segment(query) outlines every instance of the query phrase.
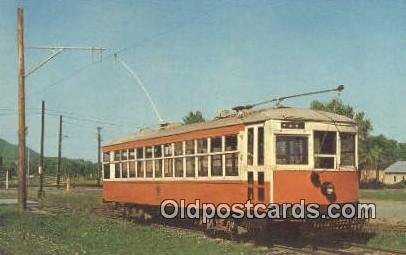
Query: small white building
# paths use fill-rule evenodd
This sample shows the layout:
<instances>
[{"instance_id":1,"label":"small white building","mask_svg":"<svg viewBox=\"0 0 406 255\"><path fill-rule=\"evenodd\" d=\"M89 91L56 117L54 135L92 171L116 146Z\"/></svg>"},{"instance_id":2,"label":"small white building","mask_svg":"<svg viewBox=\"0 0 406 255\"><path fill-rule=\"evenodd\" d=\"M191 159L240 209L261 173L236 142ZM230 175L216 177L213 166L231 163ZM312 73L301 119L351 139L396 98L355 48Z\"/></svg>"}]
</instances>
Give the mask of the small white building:
<instances>
[{"instance_id":1,"label":"small white building","mask_svg":"<svg viewBox=\"0 0 406 255\"><path fill-rule=\"evenodd\" d=\"M387 184L392 184L400 182L406 180L406 161L398 161L396 162L385 169L384 174L384 183Z\"/></svg>"}]
</instances>

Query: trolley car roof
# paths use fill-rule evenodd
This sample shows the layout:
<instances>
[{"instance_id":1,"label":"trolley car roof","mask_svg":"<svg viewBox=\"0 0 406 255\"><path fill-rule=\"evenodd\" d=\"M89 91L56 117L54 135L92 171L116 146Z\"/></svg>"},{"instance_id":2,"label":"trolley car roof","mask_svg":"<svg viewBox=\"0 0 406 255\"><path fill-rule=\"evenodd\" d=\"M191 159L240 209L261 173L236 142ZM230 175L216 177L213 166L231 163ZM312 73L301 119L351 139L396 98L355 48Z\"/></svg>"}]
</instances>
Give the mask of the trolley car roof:
<instances>
[{"instance_id":1,"label":"trolley car roof","mask_svg":"<svg viewBox=\"0 0 406 255\"><path fill-rule=\"evenodd\" d=\"M274 119L275 120L298 121L309 121L334 123L355 124L354 120L345 116L340 115L328 112L302 108L295 108L282 107L278 108L270 108L253 111L242 116L234 116L203 122L159 129L153 129L146 131L137 133L111 140L103 145L106 146L128 142L133 141L143 140L174 135L200 130L210 129L235 125L244 124L256 123Z\"/></svg>"}]
</instances>

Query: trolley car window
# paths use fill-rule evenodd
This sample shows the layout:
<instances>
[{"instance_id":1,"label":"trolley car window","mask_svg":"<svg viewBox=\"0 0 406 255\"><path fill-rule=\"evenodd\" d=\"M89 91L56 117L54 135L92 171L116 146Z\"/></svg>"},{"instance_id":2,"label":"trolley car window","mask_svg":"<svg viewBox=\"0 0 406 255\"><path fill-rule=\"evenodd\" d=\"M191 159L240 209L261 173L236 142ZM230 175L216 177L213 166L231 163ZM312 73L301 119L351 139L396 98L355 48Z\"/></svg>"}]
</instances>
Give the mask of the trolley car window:
<instances>
[{"instance_id":1,"label":"trolley car window","mask_svg":"<svg viewBox=\"0 0 406 255\"><path fill-rule=\"evenodd\" d=\"M121 153L121 160L127 160L128 158L128 151L126 150L122 150Z\"/></svg>"},{"instance_id":2,"label":"trolley car window","mask_svg":"<svg viewBox=\"0 0 406 255\"><path fill-rule=\"evenodd\" d=\"M137 148L136 150L137 152L137 156L136 154L137 158L138 159L143 159L144 157L143 148L141 147L142 148Z\"/></svg>"},{"instance_id":3,"label":"trolley car window","mask_svg":"<svg viewBox=\"0 0 406 255\"><path fill-rule=\"evenodd\" d=\"M340 133L341 147L341 165L346 166L354 166L355 164L355 134L351 133Z\"/></svg>"},{"instance_id":4,"label":"trolley car window","mask_svg":"<svg viewBox=\"0 0 406 255\"><path fill-rule=\"evenodd\" d=\"M162 177L162 161L161 159L157 159L156 161L155 159L155 178L159 178Z\"/></svg>"},{"instance_id":5,"label":"trolley car window","mask_svg":"<svg viewBox=\"0 0 406 255\"><path fill-rule=\"evenodd\" d=\"M207 177L208 175L208 156L201 156L199 157L198 158L198 176L201 177Z\"/></svg>"},{"instance_id":6,"label":"trolley car window","mask_svg":"<svg viewBox=\"0 0 406 255\"><path fill-rule=\"evenodd\" d=\"M257 164L259 165L263 165L264 163L264 128L262 127L258 127L258 140L257 147L258 151Z\"/></svg>"},{"instance_id":7,"label":"trolley car window","mask_svg":"<svg viewBox=\"0 0 406 255\"><path fill-rule=\"evenodd\" d=\"M175 156L182 155L183 155L183 143L181 142L176 142L175 145Z\"/></svg>"},{"instance_id":8,"label":"trolley car window","mask_svg":"<svg viewBox=\"0 0 406 255\"><path fill-rule=\"evenodd\" d=\"M336 132L326 131L315 131L314 134L314 153L317 154L336 154Z\"/></svg>"},{"instance_id":9,"label":"trolley car window","mask_svg":"<svg viewBox=\"0 0 406 255\"><path fill-rule=\"evenodd\" d=\"M170 159L165 159L164 162L164 177L173 177L173 159L169 158Z\"/></svg>"},{"instance_id":10,"label":"trolley car window","mask_svg":"<svg viewBox=\"0 0 406 255\"><path fill-rule=\"evenodd\" d=\"M225 139L225 150L228 151L233 151L237 150L237 135L229 135L231 136L226 136Z\"/></svg>"},{"instance_id":11,"label":"trolley car window","mask_svg":"<svg viewBox=\"0 0 406 255\"><path fill-rule=\"evenodd\" d=\"M155 146L154 147L154 158L161 158L162 156L162 150L161 145L157 145Z\"/></svg>"},{"instance_id":12,"label":"trolley car window","mask_svg":"<svg viewBox=\"0 0 406 255\"><path fill-rule=\"evenodd\" d=\"M265 183L264 178L265 180L264 176L264 172L258 172L258 200L260 201L264 201L265 197L265 189L264 185Z\"/></svg>"},{"instance_id":13,"label":"trolley car window","mask_svg":"<svg viewBox=\"0 0 406 255\"><path fill-rule=\"evenodd\" d=\"M136 176L135 161L130 161L129 164L129 176L130 178L134 178Z\"/></svg>"},{"instance_id":14,"label":"trolley car window","mask_svg":"<svg viewBox=\"0 0 406 255\"><path fill-rule=\"evenodd\" d=\"M201 138L203 139L198 139L197 142L197 147L198 153L207 153L207 146L208 148L207 138Z\"/></svg>"},{"instance_id":15,"label":"trolley car window","mask_svg":"<svg viewBox=\"0 0 406 255\"><path fill-rule=\"evenodd\" d=\"M148 178L152 178L153 176L153 162L152 160L148 160L144 162L146 162L146 177ZM152 148L151 149L152 151Z\"/></svg>"},{"instance_id":16,"label":"trolley car window","mask_svg":"<svg viewBox=\"0 0 406 255\"><path fill-rule=\"evenodd\" d=\"M175 177L183 177L183 158L175 158Z\"/></svg>"},{"instance_id":17,"label":"trolley car window","mask_svg":"<svg viewBox=\"0 0 406 255\"><path fill-rule=\"evenodd\" d=\"M186 160L186 177L195 177L195 158L193 157L187 157Z\"/></svg>"},{"instance_id":18,"label":"trolley car window","mask_svg":"<svg viewBox=\"0 0 406 255\"><path fill-rule=\"evenodd\" d=\"M212 156L211 157L211 176L222 176L223 169L222 164L222 155L214 155Z\"/></svg>"},{"instance_id":19,"label":"trolley car window","mask_svg":"<svg viewBox=\"0 0 406 255\"><path fill-rule=\"evenodd\" d=\"M110 152L103 152L103 162L109 162L110 160Z\"/></svg>"},{"instance_id":20,"label":"trolley car window","mask_svg":"<svg viewBox=\"0 0 406 255\"><path fill-rule=\"evenodd\" d=\"M144 176L144 165L143 163L145 162L141 161L137 161L137 177L139 178L143 178Z\"/></svg>"},{"instance_id":21,"label":"trolley car window","mask_svg":"<svg viewBox=\"0 0 406 255\"><path fill-rule=\"evenodd\" d=\"M115 166L115 178L121 178L121 176L120 171L121 173L120 168L120 163L116 163Z\"/></svg>"},{"instance_id":22,"label":"trolley car window","mask_svg":"<svg viewBox=\"0 0 406 255\"><path fill-rule=\"evenodd\" d=\"M122 178L126 178L128 177L128 173L127 171L128 169L127 162L122 162L121 164Z\"/></svg>"},{"instance_id":23,"label":"trolley car window","mask_svg":"<svg viewBox=\"0 0 406 255\"><path fill-rule=\"evenodd\" d=\"M337 133L330 131L314 131L314 154L315 158L314 160L315 168L324 169L335 169L336 145L336 137Z\"/></svg>"},{"instance_id":24,"label":"trolley car window","mask_svg":"<svg viewBox=\"0 0 406 255\"><path fill-rule=\"evenodd\" d=\"M253 128L249 128L248 130L247 141L247 161L248 165L253 165L253 161L254 147L254 130Z\"/></svg>"},{"instance_id":25,"label":"trolley car window","mask_svg":"<svg viewBox=\"0 0 406 255\"><path fill-rule=\"evenodd\" d=\"M280 136L276 136L276 164L308 164L308 138L303 136L284 136L278 135Z\"/></svg>"},{"instance_id":26,"label":"trolley car window","mask_svg":"<svg viewBox=\"0 0 406 255\"><path fill-rule=\"evenodd\" d=\"M264 172L258 172L258 185L264 185L265 182L264 181L265 177L264 179Z\"/></svg>"},{"instance_id":27,"label":"trolley car window","mask_svg":"<svg viewBox=\"0 0 406 255\"><path fill-rule=\"evenodd\" d=\"M152 146L148 146L150 147L146 147L145 150L145 158L152 158L153 154L153 150Z\"/></svg>"},{"instance_id":28,"label":"trolley car window","mask_svg":"<svg viewBox=\"0 0 406 255\"><path fill-rule=\"evenodd\" d=\"M120 151L114 151L114 161L120 161Z\"/></svg>"},{"instance_id":29,"label":"trolley car window","mask_svg":"<svg viewBox=\"0 0 406 255\"><path fill-rule=\"evenodd\" d=\"M172 144L165 144L164 147L164 155L165 157L170 156L172 156Z\"/></svg>"},{"instance_id":30,"label":"trolley car window","mask_svg":"<svg viewBox=\"0 0 406 255\"><path fill-rule=\"evenodd\" d=\"M185 142L185 146L186 146L185 150L187 155L194 154L195 152L195 145L194 140L189 140Z\"/></svg>"},{"instance_id":31,"label":"trolley car window","mask_svg":"<svg viewBox=\"0 0 406 255\"><path fill-rule=\"evenodd\" d=\"M129 153L128 157L130 160L135 159L135 149L129 149Z\"/></svg>"},{"instance_id":32,"label":"trolley car window","mask_svg":"<svg viewBox=\"0 0 406 255\"><path fill-rule=\"evenodd\" d=\"M334 157L315 157L315 168L322 169L334 169L335 162Z\"/></svg>"},{"instance_id":33,"label":"trolley car window","mask_svg":"<svg viewBox=\"0 0 406 255\"><path fill-rule=\"evenodd\" d=\"M104 179L110 179L110 164L104 164L103 173L104 171Z\"/></svg>"},{"instance_id":34,"label":"trolley car window","mask_svg":"<svg viewBox=\"0 0 406 255\"><path fill-rule=\"evenodd\" d=\"M221 152L222 150L222 137L212 137L211 140L211 152Z\"/></svg>"},{"instance_id":35,"label":"trolley car window","mask_svg":"<svg viewBox=\"0 0 406 255\"><path fill-rule=\"evenodd\" d=\"M238 176L238 153L231 153L225 155L225 175L228 176Z\"/></svg>"}]
</instances>

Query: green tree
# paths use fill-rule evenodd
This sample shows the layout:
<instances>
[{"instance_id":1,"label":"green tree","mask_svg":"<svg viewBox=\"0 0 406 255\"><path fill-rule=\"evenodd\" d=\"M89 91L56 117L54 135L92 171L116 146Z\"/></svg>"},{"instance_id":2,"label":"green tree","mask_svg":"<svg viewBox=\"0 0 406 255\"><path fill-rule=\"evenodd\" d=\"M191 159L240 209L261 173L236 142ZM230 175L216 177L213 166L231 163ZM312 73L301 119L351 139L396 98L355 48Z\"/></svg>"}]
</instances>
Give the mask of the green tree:
<instances>
[{"instance_id":1,"label":"green tree","mask_svg":"<svg viewBox=\"0 0 406 255\"><path fill-rule=\"evenodd\" d=\"M201 122L205 122L205 118L204 118L202 113L200 111L196 111L196 112L191 111L184 117L183 118L183 123L185 124L189 124Z\"/></svg>"},{"instance_id":2,"label":"green tree","mask_svg":"<svg viewBox=\"0 0 406 255\"><path fill-rule=\"evenodd\" d=\"M398 146L398 154L397 156L399 160L406 161L406 143L399 143Z\"/></svg>"},{"instance_id":3,"label":"green tree","mask_svg":"<svg viewBox=\"0 0 406 255\"><path fill-rule=\"evenodd\" d=\"M314 110L320 110L334 113L346 116L352 119L356 122L358 128L358 132L360 140L365 140L369 135L373 128L371 121L367 119L364 112L355 112L352 106L344 104L341 99L333 99L329 102L323 103L317 100L312 101L310 107Z\"/></svg>"},{"instance_id":4,"label":"green tree","mask_svg":"<svg viewBox=\"0 0 406 255\"><path fill-rule=\"evenodd\" d=\"M358 127L359 141L359 166L363 169L375 169L377 178L378 178L379 169L384 169L397 160L406 159L406 145L398 143L397 141L387 138L383 135L374 136L370 135L373 127L371 121L366 116L364 112L355 112L353 108L349 105L344 104L340 99L334 99L326 103L323 103L316 100L311 103L311 109L326 111L346 116L353 119Z\"/></svg>"}]
</instances>

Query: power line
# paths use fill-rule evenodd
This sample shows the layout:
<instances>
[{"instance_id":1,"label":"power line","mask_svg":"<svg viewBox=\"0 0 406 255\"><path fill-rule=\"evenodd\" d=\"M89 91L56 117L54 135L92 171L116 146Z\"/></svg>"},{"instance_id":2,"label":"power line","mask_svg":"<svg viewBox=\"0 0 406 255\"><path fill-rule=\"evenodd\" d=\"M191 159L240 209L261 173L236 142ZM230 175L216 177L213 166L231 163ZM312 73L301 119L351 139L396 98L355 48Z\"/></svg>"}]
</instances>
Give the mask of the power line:
<instances>
[{"instance_id":1,"label":"power line","mask_svg":"<svg viewBox=\"0 0 406 255\"><path fill-rule=\"evenodd\" d=\"M121 127L134 126L136 122L130 122L110 121L101 119L96 117L83 115L74 113L75 112L60 111L56 110L48 109L45 112L46 115L53 116L58 116L62 114L66 118L78 121L87 122L106 125L114 127ZM0 112L0 115L13 115L17 114L16 109L3 107L0 110L1 111L5 111L7 112L3 113ZM29 114L34 114L38 115L41 114L41 109L37 108L32 108L28 110Z\"/></svg>"},{"instance_id":2,"label":"power line","mask_svg":"<svg viewBox=\"0 0 406 255\"><path fill-rule=\"evenodd\" d=\"M158 33L151 37L145 40L133 43L130 45L119 50L114 53L118 54L128 50L137 48L138 47L144 43L156 40L157 39L166 35L166 34L173 33L173 30L183 28L189 26L193 24L197 21L203 18L211 16L210 15L211 11L212 11L218 8L222 4L217 4L217 5L211 8L205 12L195 17L192 20L188 19L181 23L173 25L173 29L166 29L164 32Z\"/></svg>"},{"instance_id":3,"label":"power line","mask_svg":"<svg viewBox=\"0 0 406 255\"><path fill-rule=\"evenodd\" d=\"M115 54L118 54L131 49L135 49L145 43L153 41L168 34L173 32L173 30L183 28L181 27L186 27L191 25L197 21L205 17L208 17L211 11L214 10L222 4L219 4L212 8L207 11L191 20L187 20L181 23L174 25L172 29L166 29L164 32L158 33L148 39L136 42L126 47L119 49L118 50L106 55L103 59L108 59L113 58ZM96 64L105 63L103 62L98 62L94 63L90 63L80 67L75 70L68 75L50 84L44 88L30 93L31 95L35 95L39 93L43 92L56 86L57 85L73 78L80 74L92 66Z\"/></svg>"}]
</instances>

